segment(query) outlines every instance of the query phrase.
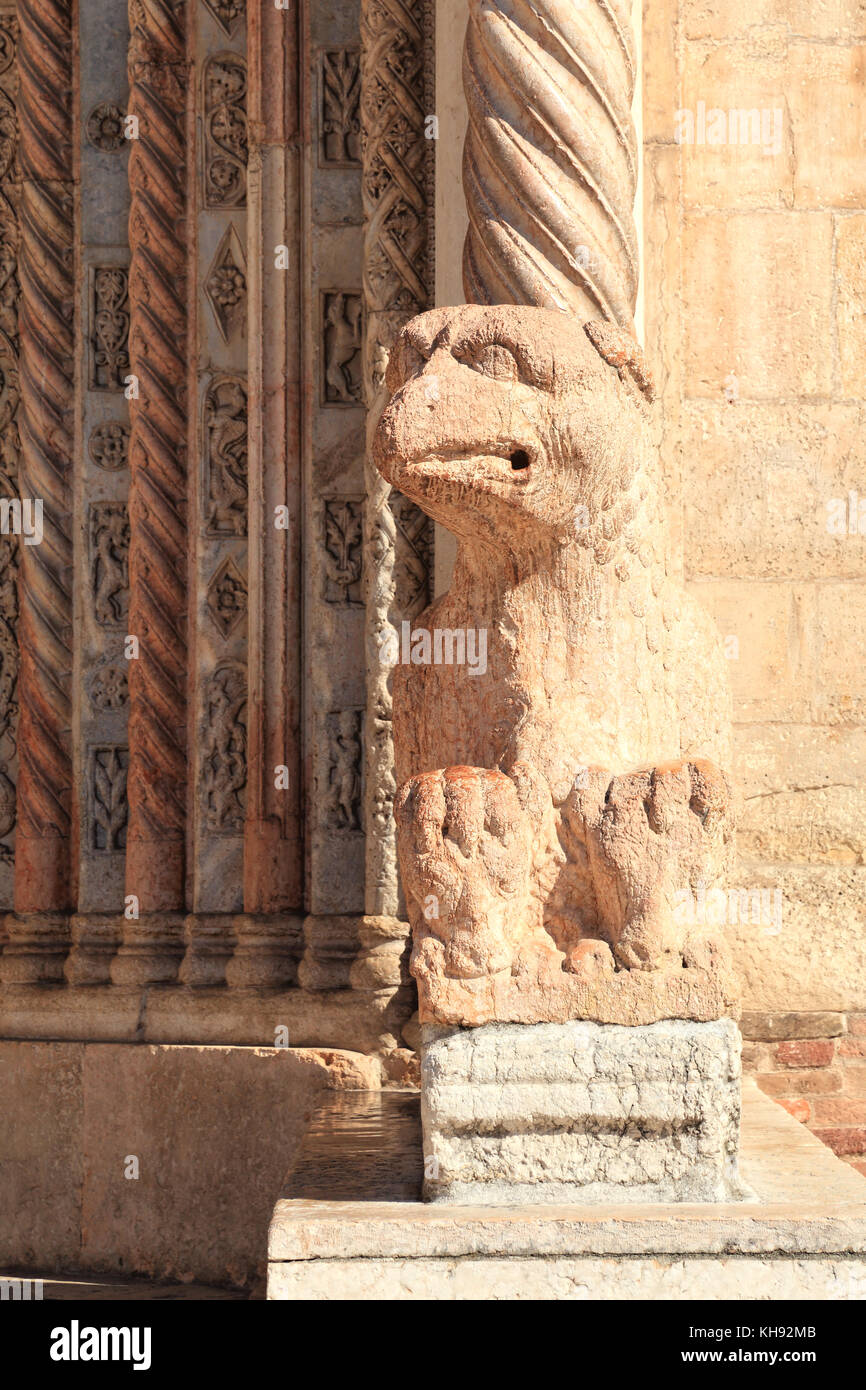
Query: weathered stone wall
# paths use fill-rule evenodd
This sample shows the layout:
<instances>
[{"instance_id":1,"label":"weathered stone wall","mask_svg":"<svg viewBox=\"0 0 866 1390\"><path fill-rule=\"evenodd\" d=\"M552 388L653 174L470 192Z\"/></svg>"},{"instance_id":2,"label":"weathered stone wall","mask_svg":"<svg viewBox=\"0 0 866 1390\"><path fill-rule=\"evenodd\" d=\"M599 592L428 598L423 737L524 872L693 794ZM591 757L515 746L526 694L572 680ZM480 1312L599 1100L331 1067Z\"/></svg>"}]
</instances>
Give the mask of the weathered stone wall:
<instances>
[{"instance_id":1,"label":"weathered stone wall","mask_svg":"<svg viewBox=\"0 0 866 1390\"><path fill-rule=\"evenodd\" d=\"M0 1265L42 1272L82 1269L247 1287L263 1272L267 1227L275 1197L322 1091L374 1087L379 1080L375 1061L352 1052L244 1047L186 1047L63 1042L1 1042L0 1047L0 1102L6 1121L0 1146Z\"/></svg>"},{"instance_id":2,"label":"weathered stone wall","mask_svg":"<svg viewBox=\"0 0 866 1390\"><path fill-rule=\"evenodd\" d=\"M866 263L866 168L862 156L866 11L856 0L830 5L673 1L644 6L645 255L647 344L659 376L663 402L669 495L686 581L715 617L726 643L735 705L736 771L744 794L737 887L767 891L726 917L743 985L745 1009L763 1013L862 1010L866 996L866 779L866 681L861 653L866 603L866 519L849 527L866 475L863 429L864 267ZM820 1036L820 1023L802 1021L807 1036ZM829 528L844 513L839 535Z\"/></svg>"}]
</instances>

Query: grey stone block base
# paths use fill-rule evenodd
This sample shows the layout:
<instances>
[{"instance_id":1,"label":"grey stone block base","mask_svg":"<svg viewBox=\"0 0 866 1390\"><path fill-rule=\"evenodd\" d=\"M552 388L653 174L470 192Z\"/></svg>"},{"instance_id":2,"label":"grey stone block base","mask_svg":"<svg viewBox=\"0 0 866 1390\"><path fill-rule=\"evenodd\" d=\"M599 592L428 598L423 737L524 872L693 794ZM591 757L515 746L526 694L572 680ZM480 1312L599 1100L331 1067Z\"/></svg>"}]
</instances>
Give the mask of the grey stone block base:
<instances>
[{"instance_id":1,"label":"grey stone block base","mask_svg":"<svg viewBox=\"0 0 866 1390\"><path fill-rule=\"evenodd\" d=\"M732 1019L706 1023L667 1021L637 1028L580 1021L566 1024L492 1024L470 1029L423 1029L421 1105L427 1201L461 1204L729 1202L744 1198L737 1171L740 1111L740 1033Z\"/></svg>"},{"instance_id":2,"label":"grey stone block base","mask_svg":"<svg viewBox=\"0 0 866 1390\"><path fill-rule=\"evenodd\" d=\"M463 1206L421 1202L421 1147L417 1092L328 1093L302 1144L275 1208L269 1234L269 1300L618 1300L863 1300L866 1296L866 1181L748 1079L743 1088L741 1164L751 1197L740 1203L621 1206L587 1205Z\"/></svg>"}]
</instances>

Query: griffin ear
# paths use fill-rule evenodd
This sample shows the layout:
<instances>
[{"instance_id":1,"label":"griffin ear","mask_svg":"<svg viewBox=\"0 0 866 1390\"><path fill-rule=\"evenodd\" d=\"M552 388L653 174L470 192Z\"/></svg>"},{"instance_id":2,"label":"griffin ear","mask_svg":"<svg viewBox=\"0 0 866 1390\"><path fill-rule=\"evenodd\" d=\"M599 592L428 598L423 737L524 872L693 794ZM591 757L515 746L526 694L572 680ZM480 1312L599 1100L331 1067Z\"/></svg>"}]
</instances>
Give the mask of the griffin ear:
<instances>
[{"instance_id":1,"label":"griffin ear","mask_svg":"<svg viewBox=\"0 0 866 1390\"><path fill-rule=\"evenodd\" d=\"M584 324L584 331L603 360L617 369L622 379L626 372L648 401L655 399L655 389L651 371L642 348L633 336L626 333L610 322L599 320L590 320Z\"/></svg>"}]
</instances>

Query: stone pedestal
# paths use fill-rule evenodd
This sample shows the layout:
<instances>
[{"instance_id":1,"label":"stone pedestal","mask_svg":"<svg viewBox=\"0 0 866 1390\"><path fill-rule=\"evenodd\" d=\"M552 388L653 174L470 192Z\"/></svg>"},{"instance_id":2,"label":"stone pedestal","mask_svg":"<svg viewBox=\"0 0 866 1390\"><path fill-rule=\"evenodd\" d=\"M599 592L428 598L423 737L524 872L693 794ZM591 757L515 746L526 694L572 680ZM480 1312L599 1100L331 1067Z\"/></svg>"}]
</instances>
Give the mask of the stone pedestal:
<instances>
[{"instance_id":1,"label":"stone pedestal","mask_svg":"<svg viewBox=\"0 0 866 1390\"><path fill-rule=\"evenodd\" d=\"M270 1223L267 1297L272 1300L654 1300L858 1300L866 1296L866 1181L749 1081L743 1087L741 1163L750 1198L738 1203L595 1204L459 1206L421 1201L422 1161L412 1094L391 1091L327 1097L302 1144Z\"/></svg>"},{"instance_id":2,"label":"stone pedestal","mask_svg":"<svg viewBox=\"0 0 866 1390\"><path fill-rule=\"evenodd\" d=\"M737 1172L740 1111L740 1035L732 1019L703 1023L675 1020L635 1028L582 1021L562 1024L491 1024L471 1029L424 1028L422 1055L422 1109L426 1200L461 1204L726 1202L743 1198Z\"/></svg>"}]
</instances>

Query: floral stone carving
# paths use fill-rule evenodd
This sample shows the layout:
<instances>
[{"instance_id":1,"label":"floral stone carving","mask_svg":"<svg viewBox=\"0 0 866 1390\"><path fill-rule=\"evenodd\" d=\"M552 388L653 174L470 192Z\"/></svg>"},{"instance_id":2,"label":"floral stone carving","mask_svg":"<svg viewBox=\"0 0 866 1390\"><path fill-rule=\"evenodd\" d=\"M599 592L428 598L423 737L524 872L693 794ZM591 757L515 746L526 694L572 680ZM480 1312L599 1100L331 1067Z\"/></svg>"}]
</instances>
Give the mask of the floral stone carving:
<instances>
[{"instance_id":1,"label":"floral stone carving","mask_svg":"<svg viewBox=\"0 0 866 1390\"><path fill-rule=\"evenodd\" d=\"M582 324L561 312L539 308L467 306L424 313L405 327L391 355L386 382L391 396L375 438L375 462L387 480L458 537L452 588L415 621L410 658L398 653L394 681L398 853L414 936L412 970L418 980L422 1021L464 1025L582 1019L639 1025L667 1018L710 1020L730 1012L733 991L718 944L697 934L679 908L686 893L714 887L724 876L733 836L732 794L727 778L729 703L723 659L711 620L667 577L655 458L648 442L651 387L636 340L606 323ZM461 634L464 648L486 658L460 664Z\"/></svg>"}]
</instances>

